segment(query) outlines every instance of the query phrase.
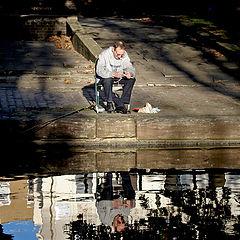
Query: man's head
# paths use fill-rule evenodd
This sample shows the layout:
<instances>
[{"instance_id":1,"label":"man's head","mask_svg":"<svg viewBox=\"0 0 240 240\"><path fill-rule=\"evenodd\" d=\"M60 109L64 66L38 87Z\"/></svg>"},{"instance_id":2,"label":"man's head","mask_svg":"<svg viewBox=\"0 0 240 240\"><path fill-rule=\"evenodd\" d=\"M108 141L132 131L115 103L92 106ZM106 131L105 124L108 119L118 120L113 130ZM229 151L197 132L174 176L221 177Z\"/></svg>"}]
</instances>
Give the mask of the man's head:
<instances>
[{"instance_id":1,"label":"man's head","mask_svg":"<svg viewBox=\"0 0 240 240\"><path fill-rule=\"evenodd\" d=\"M126 47L124 42L123 41L119 41L115 43L113 47L113 53L115 58L118 59L122 58L125 52Z\"/></svg>"},{"instance_id":2,"label":"man's head","mask_svg":"<svg viewBox=\"0 0 240 240\"><path fill-rule=\"evenodd\" d=\"M124 222L123 216L119 215L116 215L113 220L113 228L114 232L120 232L120 233L124 231L125 231L126 227L125 220Z\"/></svg>"}]
</instances>

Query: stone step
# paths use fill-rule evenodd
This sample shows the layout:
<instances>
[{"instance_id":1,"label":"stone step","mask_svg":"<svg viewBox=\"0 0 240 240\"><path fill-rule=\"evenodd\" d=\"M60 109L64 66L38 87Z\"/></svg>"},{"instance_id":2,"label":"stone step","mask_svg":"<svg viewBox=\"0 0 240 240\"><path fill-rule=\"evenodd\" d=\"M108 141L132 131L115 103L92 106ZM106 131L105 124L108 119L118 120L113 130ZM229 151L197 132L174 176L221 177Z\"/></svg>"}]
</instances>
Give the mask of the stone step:
<instances>
[{"instance_id":1,"label":"stone step","mask_svg":"<svg viewBox=\"0 0 240 240\"><path fill-rule=\"evenodd\" d=\"M33 74L56 75L69 75L78 73L89 74L94 74L94 70L93 69L81 68L67 68L57 67L41 66L36 69L37 68L28 67L30 68L22 68L20 65L19 67L11 68L13 67L8 68L0 69L0 76L17 76L25 74Z\"/></svg>"},{"instance_id":2,"label":"stone step","mask_svg":"<svg viewBox=\"0 0 240 240\"><path fill-rule=\"evenodd\" d=\"M20 131L26 138L29 133L31 137L33 133L35 140L53 141L57 141L61 139L70 140L77 145L94 146L104 146L111 145L119 146L123 145L134 146L169 146L190 147L232 145L239 145L240 133L240 127L236 128L240 123L240 117L215 117L169 118L160 117L153 119L151 116L147 117L137 116L139 115L124 116L118 113L118 118L108 114L96 115L93 111L83 112L52 122L53 117L49 118L42 118L38 121L33 120L27 121L21 121L21 124L17 121L6 121L1 123L1 132L11 131L14 126L21 127ZM56 117L63 115L67 112L61 112ZM50 120L51 124L45 124ZM224 129L224 131L219 131L219 129Z\"/></svg>"},{"instance_id":3,"label":"stone step","mask_svg":"<svg viewBox=\"0 0 240 240\"><path fill-rule=\"evenodd\" d=\"M43 81L53 81L57 83L58 81L60 82L66 79L68 79L72 81L80 81L84 79L90 79L94 78L94 74L90 73L91 74L78 73L74 73L72 74L53 75L41 74L25 74L18 76L15 75L11 76L0 76L0 83L13 83L21 81L24 82L31 82L38 81L36 82Z\"/></svg>"}]
</instances>

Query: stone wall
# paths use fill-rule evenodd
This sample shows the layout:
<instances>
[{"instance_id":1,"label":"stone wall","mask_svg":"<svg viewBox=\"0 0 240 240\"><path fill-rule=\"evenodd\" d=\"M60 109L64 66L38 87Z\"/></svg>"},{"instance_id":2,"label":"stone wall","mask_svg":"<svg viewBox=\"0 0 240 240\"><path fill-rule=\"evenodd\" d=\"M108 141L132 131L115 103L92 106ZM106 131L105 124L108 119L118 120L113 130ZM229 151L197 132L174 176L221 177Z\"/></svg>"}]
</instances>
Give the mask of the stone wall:
<instances>
[{"instance_id":1,"label":"stone wall","mask_svg":"<svg viewBox=\"0 0 240 240\"><path fill-rule=\"evenodd\" d=\"M0 27L2 33L1 40L41 40L39 41L46 40L49 36L56 35L62 35L60 34L66 35L66 25L67 17L55 16L48 15L50 16L30 15L14 15L6 16L1 15L0 18Z\"/></svg>"},{"instance_id":2,"label":"stone wall","mask_svg":"<svg viewBox=\"0 0 240 240\"><path fill-rule=\"evenodd\" d=\"M66 35L66 18L62 17L53 17L50 16L46 17L23 17L22 20L22 26L24 30L24 35L23 37L28 40L44 40L53 35Z\"/></svg>"},{"instance_id":3,"label":"stone wall","mask_svg":"<svg viewBox=\"0 0 240 240\"><path fill-rule=\"evenodd\" d=\"M105 114L101 115L93 115L89 116L83 114L76 119L67 119L59 120L45 127L39 131L35 132L35 139L52 142L60 140L67 140L75 145L84 146L139 146L137 147L146 146L156 147L165 146L185 147L208 146L235 146L239 145L240 133L240 117L218 117L210 118L206 117L200 118L153 118L145 116L144 118L135 115L121 116L116 117Z\"/></svg>"},{"instance_id":4,"label":"stone wall","mask_svg":"<svg viewBox=\"0 0 240 240\"><path fill-rule=\"evenodd\" d=\"M82 54L85 58L94 62L100 53L101 53L102 49L96 42L96 41L85 32L81 25L78 21L77 17L68 17L66 26L67 30L67 35L70 36L75 50Z\"/></svg>"}]
</instances>

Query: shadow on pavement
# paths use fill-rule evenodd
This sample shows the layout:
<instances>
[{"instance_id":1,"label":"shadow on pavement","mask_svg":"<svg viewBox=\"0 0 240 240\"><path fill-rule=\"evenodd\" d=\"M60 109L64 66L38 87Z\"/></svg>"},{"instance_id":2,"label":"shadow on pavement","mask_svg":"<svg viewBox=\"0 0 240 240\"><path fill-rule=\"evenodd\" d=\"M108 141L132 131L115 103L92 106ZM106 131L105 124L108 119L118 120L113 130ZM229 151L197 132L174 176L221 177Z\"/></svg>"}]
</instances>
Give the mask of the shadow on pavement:
<instances>
[{"instance_id":1,"label":"shadow on pavement","mask_svg":"<svg viewBox=\"0 0 240 240\"><path fill-rule=\"evenodd\" d=\"M47 146L47 144L42 148L34 142L38 139L37 133L34 131L24 132L28 129L41 123L41 119L49 119L64 114L60 111L54 111L62 104L63 100L57 91L49 89L46 85L49 84L48 78L51 77L52 72L56 71L56 66L60 68L66 59L61 50L56 50L52 43L46 42L21 42L0 42L0 64L2 68L0 72L1 81L0 85L1 99L1 142L0 140L1 148L2 160L0 172L1 176L24 174L26 173L30 174L41 173L47 163L61 165L66 158L71 155L69 147L67 143L60 142L60 143ZM62 134L60 138L65 139L71 138L71 136ZM51 137L57 133L49 131L47 134Z\"/></svg>"}]
</instances>

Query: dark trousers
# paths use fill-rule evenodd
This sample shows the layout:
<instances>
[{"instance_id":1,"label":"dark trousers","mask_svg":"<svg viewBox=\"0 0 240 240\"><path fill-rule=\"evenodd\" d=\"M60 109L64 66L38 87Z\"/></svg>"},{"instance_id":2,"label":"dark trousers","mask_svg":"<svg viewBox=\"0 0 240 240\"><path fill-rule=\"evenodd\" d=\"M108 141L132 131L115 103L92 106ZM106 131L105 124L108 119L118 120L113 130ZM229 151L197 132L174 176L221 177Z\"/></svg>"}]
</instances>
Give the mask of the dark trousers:
<instances>
[{"instance_id":1,"label":"dark trousers","mask_svg":"<svg viewBox=\"0 0 240 240\"><path fill-rule=\"evenodd\" d=\"M123 197L129 199L127 200L135 199L135 192L132 186L130 176L128 172L120 172L120 175L122 179L123 195ZM113 194L112 177L112 173L106 173L105 178L105 182L102 193L101 194L101 200L113 200L114 198Z\"/></svg>"},{"instance_id":2,"label":"dark trousers","mask_svg":"<svg viewBox=\"0 0 240 240\"><path fill-rule=\"evenodd\" d=\"M119 79L111 78L101 78L101 84L103 85L105 97L107 102L113 102L118 106L123 106L123 104L129 104L132 92L133 87L136 80L135 78L128 79L126 78L121 79L119 83L124 85L122 94L120 98L118 98L113 94L112 90L114 81L116 81Z\"/></svg>"}]
</instances>

